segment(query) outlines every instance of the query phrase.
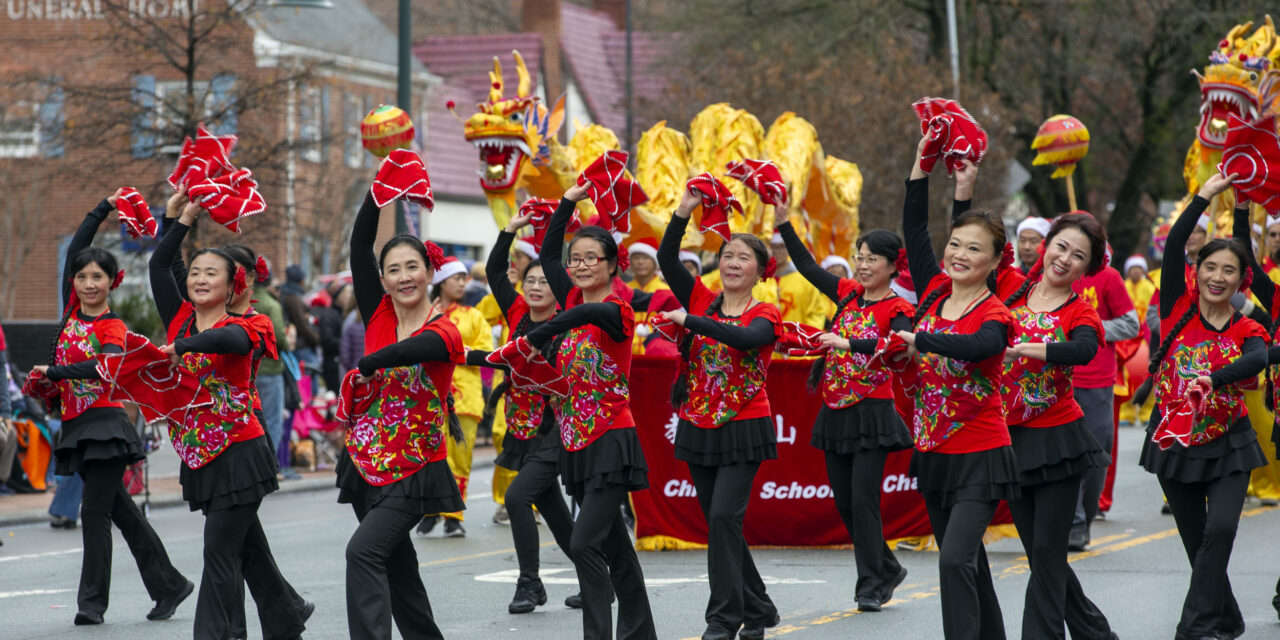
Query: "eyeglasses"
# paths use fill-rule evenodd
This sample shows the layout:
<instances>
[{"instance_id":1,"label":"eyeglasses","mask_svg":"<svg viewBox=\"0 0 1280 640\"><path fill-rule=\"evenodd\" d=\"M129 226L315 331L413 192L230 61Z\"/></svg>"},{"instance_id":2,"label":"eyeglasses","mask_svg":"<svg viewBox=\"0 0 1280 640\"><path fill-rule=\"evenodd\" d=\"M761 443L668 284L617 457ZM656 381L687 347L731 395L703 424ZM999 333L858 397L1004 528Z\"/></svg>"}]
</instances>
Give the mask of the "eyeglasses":
<instances>
[{"instance_id":1,"label":"eyeglasses","mask_svg":"<svg viewBox=\"0 0 1280 640\"><path fill-rule=\"evenodd\" d=\"M853 256L855 263L859 265L865 264L873 266L887 260L884 257L877 254L866 257L859 255Z\"/></svg>"},{"instance_id":2,"label":"eyeglasses","mask_svg":"<svg viewBox=\"0 0 1280 640\"><path fill-rule=\"evenodd\" d=\"M591 266L597 265L601 260L601 258L597 256L589 254L590 255L579 257L570 257L567 261L567 266L571 267L576 267L580 265Z\"/></svg>"},{"instance_id":3,"label":"eyeglasses","mask_svg":"<svg viewBox=\"0 0 1280 640\"><path fill-rule=\"evenodd\" d=\"M528 278L523 281L525 286L546 286L549 284L545 278Z\"/></svg>"}]
</instances>

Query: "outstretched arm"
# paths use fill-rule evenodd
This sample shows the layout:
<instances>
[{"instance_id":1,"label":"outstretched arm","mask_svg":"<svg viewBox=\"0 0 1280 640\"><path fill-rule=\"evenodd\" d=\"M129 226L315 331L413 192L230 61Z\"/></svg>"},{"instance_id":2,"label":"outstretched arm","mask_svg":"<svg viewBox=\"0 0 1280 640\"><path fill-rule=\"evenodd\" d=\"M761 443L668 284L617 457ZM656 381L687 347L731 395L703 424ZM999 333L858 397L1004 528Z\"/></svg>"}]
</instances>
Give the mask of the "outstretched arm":
<instances>
[{"instance_id":1,"label":"outstretched arm","mask_svg":"<svg viewBox=\"0 0 1280 640\"><path fill-rule=\"evenodd\" d=\"M603 329L615 343L629 339L622 320L622 309L618 304L608 302L584 303L559 313L552 318L529 332L526 337L534 347L540 349L555 336L566 332L574 328L591 324Z\"/></svg>"},{"instance_id":2,"label":"outstretched arm","mask_svg":"<svg viewBox=\"0 0 1280 640\"><path fill-rule=\"evenodd\" d=\"M350 260L353 282L353 289L363 322L367 325L380 304L385 293L381 283L377 260L373 248L377 233L380 212L370 192L366 196L353 225L350 241Z\"/></svg>"},{"instance_id":3,"label":"outstretched arm","mask_svg":"<svg viewBox=\"0 0 1280 640\"><path fill-rule=\"evenodd\" d=\"M101 224L114 209L118 192L102 200L94 209L87 213L84 219L72 238L66 252L63 271L63 278L61 290L63 307L67 306L72 290L72 280L75 274L71 272L71 265L74 258L78 253L91 245Z\"/></svg>"},{"instance_id":4,"label":"outstretched arm","mask_svg":"<svg viewBox=\"0 0 1280 640\"><path fill-rule=\"evenodd\" d=\"M791 260L800 274L824 295L834 302L839 302L839 289L841 278L828 272L820 266L793 228L789 218L789 202L776 207L774 212L775 229L782 237Z\"/></svg>"},{"instance_id":5,"label":"outstretched arm","mask_svg":"<svg viewBox=\"0 0 1280 640\"><path fill-rule=\"evenodd\" d=\"M915 333L915 346L921 353L935 353L949 358L971 362L978 362L1001 353L1006 347L1007 326L1003 323L993 320L988 320L981 325L978 331L971 334L951 334Z\"/></svg>"},{"instance_id":6,"label":"outstretched arm","mask_svg":"<svg viewBox=\"0 0 1280 640\"><path fill-rule=\"evenodd\" d=\"M209 329L189 337L176 339L173 344L173 351L179 355L190 352L210 354L220 354L251 355L253 343L246 329L237 325L231 325L213 329Z\"/></svg>"},{"instance_id":7,"label":"outstretched arm","mask_svg":"<svg viewBox=\"0 0 1280 640\"><path fill-rule=\"evenodd\" d=\"M181 218L173 224L169 231L163 235L148 263L149 276L153 297L163 324L166 328L180 309L184 299L180 288L186 283L179 283L172 268L175 257L181 250L181 245L197 213L199 205L190 202L184 208Z\"/></svg>"},{"instance_id":8,"label":"outstretched arm","mask_svg":"<svg viewBox=\"0 0 1280 640\"><path fill-rule=\"evenodd\" d=\"M700 204L700 199L686 188L683 198L671 218L662 238L658 251L657 261L663 276L676 299L685 309L689 309L697 281L687 270L679 258L680 246L693 209Z\"/></svg>"},{"instance_id":9,"label":"outstretched arm","mask_svg":"<svg viewBox=\"0 0 1280 640\"><path fill-rule=\"evenodd\" d=\"M692 332L714 340L739 351L749 351L773 343L776 339L774 323L763 317L755 318L747 327L725 323L704 316L688 315L684 321L685 328Z\"/></svg>"},{"instance_id":10,"label":"outstretched arm","mask_svg":"<svg viewBox=\"0 0 1280 640\"><path fill-rule=\"evenodd\" d=\"M448 361L450 357L449 351L442 337L433 331L424 331L419 334L387 346L361 358L358 365L360 374L367 377L372 375L376 370L395 367L408 366L430 361Z\"/></svg>"}]
</instances>

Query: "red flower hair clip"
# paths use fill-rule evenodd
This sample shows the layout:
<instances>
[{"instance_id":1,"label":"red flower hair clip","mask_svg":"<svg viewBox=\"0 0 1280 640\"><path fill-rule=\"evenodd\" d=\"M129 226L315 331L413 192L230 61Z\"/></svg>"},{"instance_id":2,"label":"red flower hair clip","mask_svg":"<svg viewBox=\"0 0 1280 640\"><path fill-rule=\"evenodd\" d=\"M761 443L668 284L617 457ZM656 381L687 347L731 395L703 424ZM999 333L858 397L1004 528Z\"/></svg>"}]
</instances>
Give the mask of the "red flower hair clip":
<instances>
[{"instance_id":1,"label":"red flower hair clip","mask_svg":"<svg viewBox=\"0 0 1280 640\"><path fill-rule=\"evenodd\" d=\"M777 271L778 266L775 258L771 256L768 260L763 275L762 273L761 280L763 281L774 277Z\"/></svg>"},{"instance_id":2,"label":"red flower hair clip","mask_svg":"<svg viewBox=\"0 0 1280 640\"><path fill-rule=\"evenodd\" d=\"M248 289L247 272L243 265L237 265L234 276L233 291L236 296L244 292Z\"/></svg>"},{"instance_id":3,"label":"red flower hair clip","mask_svg":"<svg viewBox=\"0 0 1280 640\"><path fill-rule=\"evenodd\" d=\"M263 256L259 255L257 258L255 265L255 278L257 283L266 283L270 278L270 270L266 260Z\"/></svg>"},{"instance_id":4,"label":"red flower hair clip","mask_svg":"<svg viewBox=\"0 0 1280 640\"><path fill-rule=\"evenodd\" d=\"M121 268L117 272L110 286L110 290L114 290L118 288L122 283L125 275L125 269Z\"/></svg>"},{"instance_id":5,"label":"red flower hair clip","mask_svg":"<svg viewBox=\"0 0 1280 640\"><path fill-rule=\"evenodd\" d=\"M617 251L618 249L616 260L618 269L621 271L626 271L629 267L629 251L625 245L618 244Z\"/></svg>"},{"instance_id":6,"label":"red flower hair clip","mask_svg":"<svg viewBox=\"0 0 1280 640\"><path fill-rule=\"evenodd\" d=\"M444 256L443 251L438 245L430 241L424 243L427 254L428 260L433 271L439 270L444 263Z\"/></svg>"},{"instance_id":7,"label":"red flower hair clip","mask_svg":"<svg viewBox=\"0 0 1280 640\"><path fill-rule=\"evenodd\" d=\"M1001 272L1011 267L1014 263L1014 259L1015 257L1013 245L1010 243L1006 242L997 270L997 272Z\"/></svg>"},{"instance_id":8,"label":"red flower hair clip","mask_svg":"<svg viewBox=\"0 0 1280 640\"><path fill-rule=\"evenodd\" d=\"M1242 292L1248 291L1253 280L1253 272L1251 268L1245 267L1238 290Z\"/></svg>"},{"instance_id":9,"label":"red flower hair clip","mask_svg":"<svg viewBox=\"0 0 1280 640\"><path fill-rule=\"evenodd\" d=\"M900 274L905 274L909 272L909 262L905 248L900 248L897 253L897 256L895 262L895 270Z\"/></svg>"}]
</instances>

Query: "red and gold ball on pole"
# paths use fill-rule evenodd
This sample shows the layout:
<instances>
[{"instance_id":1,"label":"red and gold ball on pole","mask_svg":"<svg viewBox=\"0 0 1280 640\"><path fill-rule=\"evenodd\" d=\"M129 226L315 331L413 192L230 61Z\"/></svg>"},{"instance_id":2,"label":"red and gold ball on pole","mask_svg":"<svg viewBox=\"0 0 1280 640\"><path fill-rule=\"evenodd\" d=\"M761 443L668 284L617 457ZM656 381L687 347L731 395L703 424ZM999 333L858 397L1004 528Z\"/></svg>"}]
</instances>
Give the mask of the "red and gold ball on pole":
<instances>
[{"instance_id":1,"label":"red and gold ball on pole","mask_svg":"<svg viewBox=\"0 0 1280 640\"><path fill-rule=\"evenodd\" d=\"M1056 169L1050 178L1065 178L1067 182L1068 196L1073 210L1077 209L1072 176L1078 162L1088 154L1090 137L1088 130L1080 120L1070 115L1058 114L1049 118L1040 126L1030 147L1038 152L1033 161L1033 166L1054 165Z\"/></svg>"},{"instance_id":2,"label":"red and gold ball on pole","mask_svg":"<svg viewBox=\"0 0 1280 640\"><path fill-rule=\"evenodd\" d=\"M377 157L386 157L392 150L410 148L414 138L414 127L407 113L395 105L379 105L367 114L361 124L362 143L365 149Z\"/></svg>"}]
</instances>

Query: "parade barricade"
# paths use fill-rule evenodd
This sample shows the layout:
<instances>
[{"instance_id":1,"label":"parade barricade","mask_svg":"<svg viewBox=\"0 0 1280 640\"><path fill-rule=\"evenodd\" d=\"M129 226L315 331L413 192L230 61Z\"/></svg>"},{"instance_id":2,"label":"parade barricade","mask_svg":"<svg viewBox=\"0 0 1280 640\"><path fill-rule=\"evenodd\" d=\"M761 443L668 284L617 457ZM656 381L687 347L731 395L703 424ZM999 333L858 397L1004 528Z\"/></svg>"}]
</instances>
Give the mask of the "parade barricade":
<instances>
[{"instance_id":1,"label":"parade barricade","mask_svg":"<svg viewBox=\"0 0 1280 640\"><path fill-rule=\"evenodd\" d=\"M775 360L769 367L767 386L778 439L778 459L764 462L757 473L744 523L744 536L752 546L819 547L850 545L850 538L837 514L828 482L823 452L809 444L812 427L822 403L820 395L807 389L806 382L812 360ZM630 494L636 518L637 550L698 548L706 545L707 529L686 464L674 458L673 449L677 419L668 399L678 368L675 359L634 356L631 374L631 407L648 467L649 489ZM889 455L881 484L882 517L886 540L928 537L932 533L922 497L915 490L916 479L909 474L910 449ZM1015 534L1006 504L1001 505L988 532L988 540Z\"/></svg>"}]
</instances>

